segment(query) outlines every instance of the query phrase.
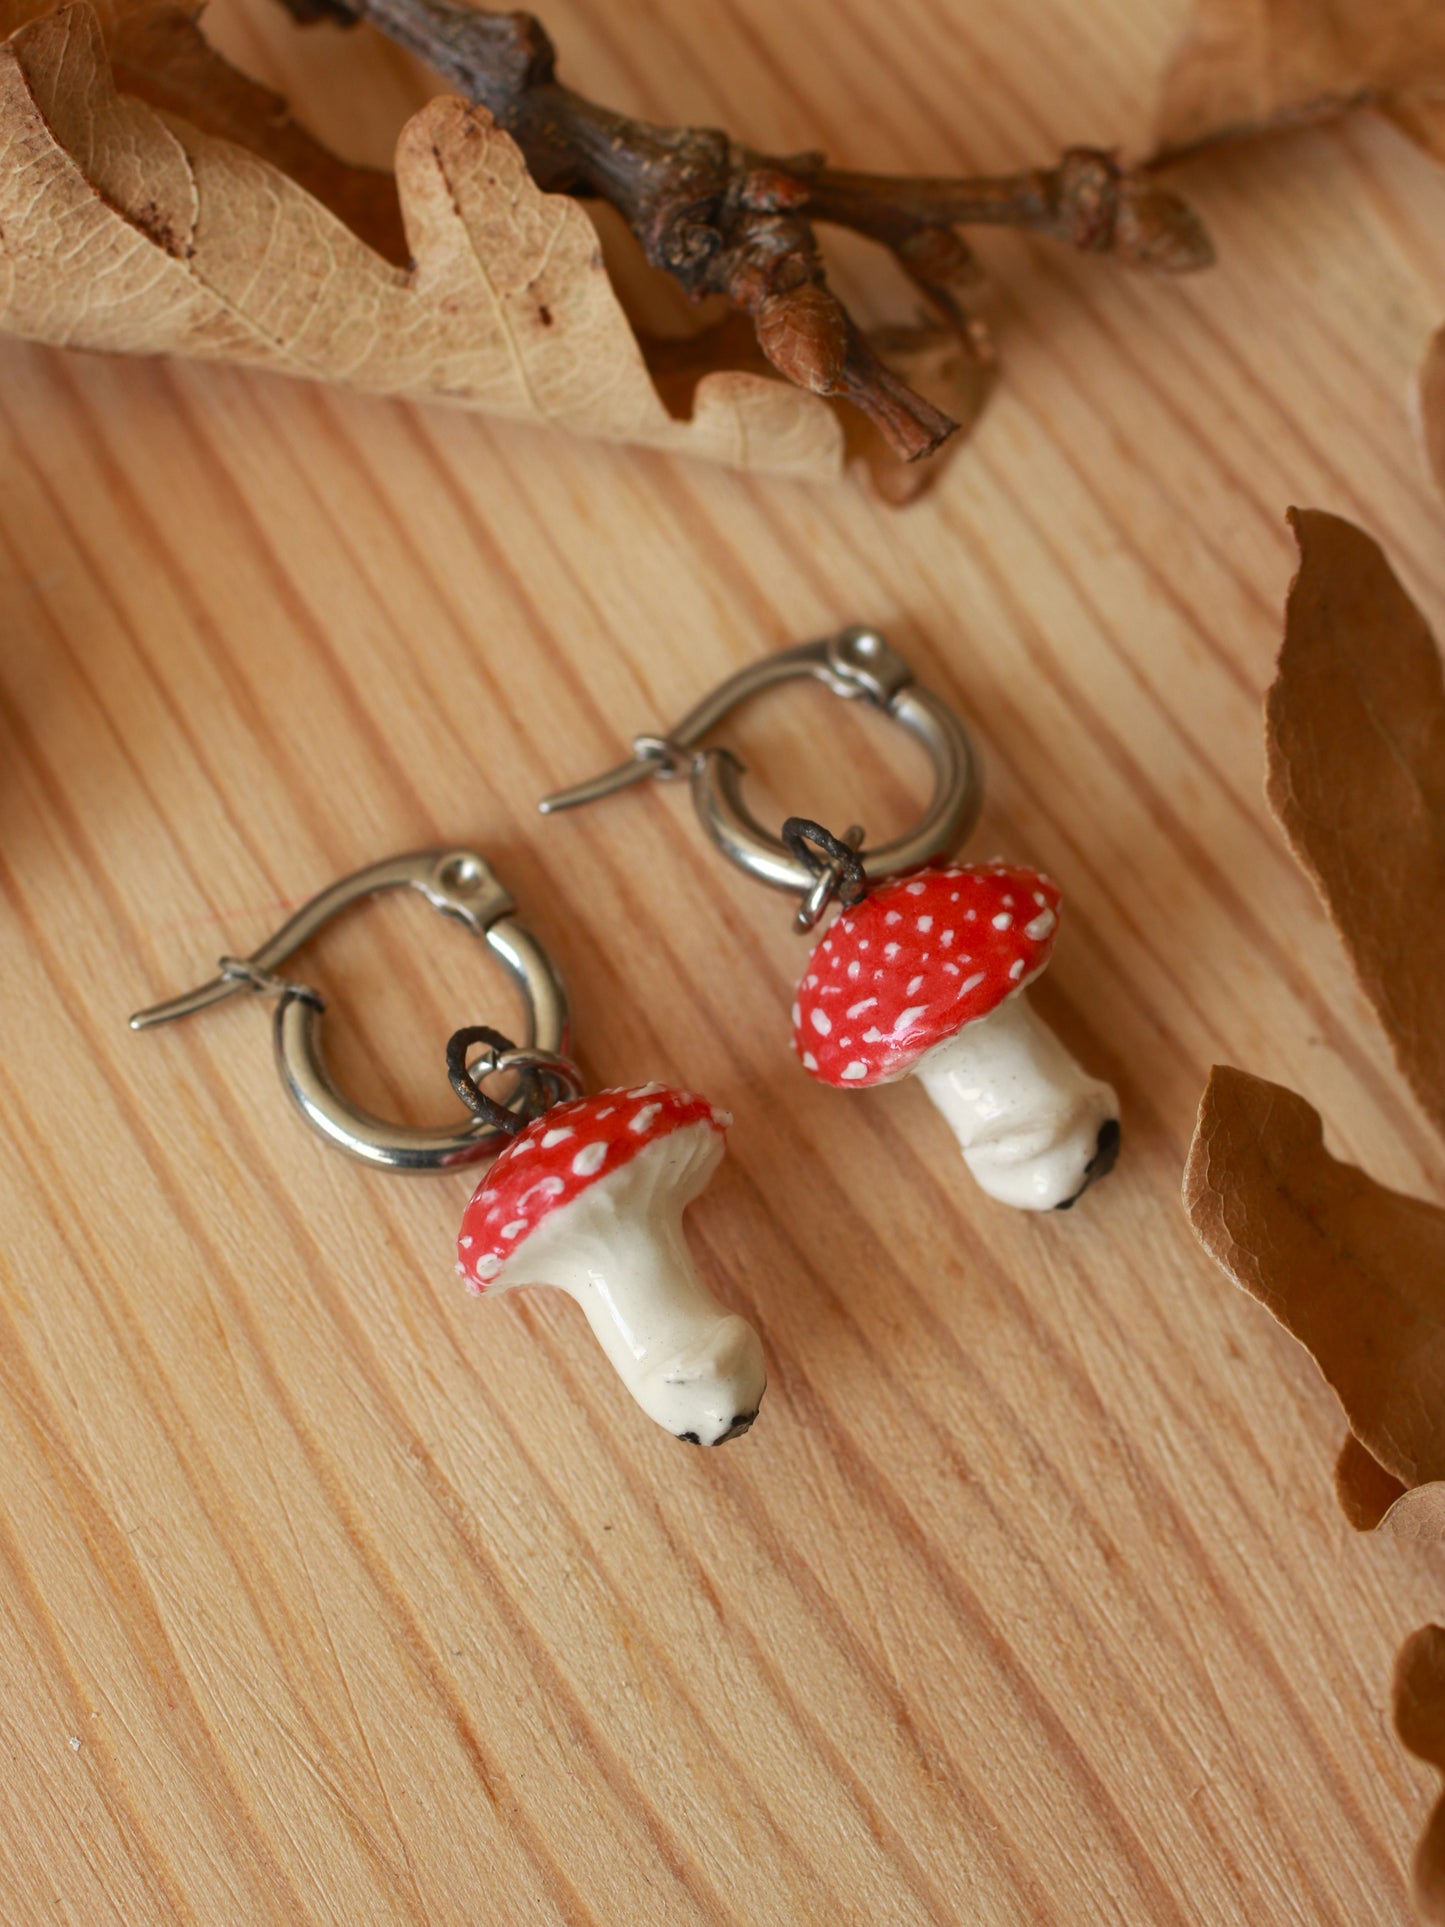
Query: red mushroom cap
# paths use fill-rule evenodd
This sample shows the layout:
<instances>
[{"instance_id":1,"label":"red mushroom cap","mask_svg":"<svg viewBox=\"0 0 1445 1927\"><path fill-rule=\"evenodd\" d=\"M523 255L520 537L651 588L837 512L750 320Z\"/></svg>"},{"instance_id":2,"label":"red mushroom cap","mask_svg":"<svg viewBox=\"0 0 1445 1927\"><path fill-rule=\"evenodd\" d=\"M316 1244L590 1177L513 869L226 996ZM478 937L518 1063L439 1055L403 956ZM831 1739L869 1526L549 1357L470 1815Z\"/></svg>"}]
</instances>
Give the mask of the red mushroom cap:
<instances>
[{"instance_id":1,"label":"red mushroom cap","mask_svg":"<svg viewBox=\"0 0 1445 1927\"><path fill-rule=\"evenodd\" d=\"M626 1164L653 1143L684 1127L703 1122L722 1136L732 1120L701 1096L650 1082L637 1088L609 1090L548 1109L506 1147L475 1191L464 1213L459 1235L458 1270L471 1287L481 1292L544 1218Z\"/></svg>"},{"instance_id":2,"label":"red mushroom cap","mask_svg":"<svg viewBox=\"0 0 1445 1927\"><path fill-rule=\"evenodd\" d=\"M1060 893L1053 881L1031 870L995 864L920 871L880 883L859 905L841 911L810 958L793 1010L793 1045L808 1072L830 1085L864 1087L902 1077L925 1052L989 1012L1042 971L1052 952Z\"/></svg>"}]
</instances>

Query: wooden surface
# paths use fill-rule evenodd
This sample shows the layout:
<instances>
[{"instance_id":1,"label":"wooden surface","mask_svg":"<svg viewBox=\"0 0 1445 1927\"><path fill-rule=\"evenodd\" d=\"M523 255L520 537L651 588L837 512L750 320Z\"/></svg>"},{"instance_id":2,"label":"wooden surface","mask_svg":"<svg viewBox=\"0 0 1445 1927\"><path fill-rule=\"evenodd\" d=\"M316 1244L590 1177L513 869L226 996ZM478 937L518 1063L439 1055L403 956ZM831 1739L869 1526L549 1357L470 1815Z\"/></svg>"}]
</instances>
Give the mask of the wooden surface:
<instances>
[{"instance_id":1,"label":"wooden surface","mask_svg":"<svg viewBox=\"0 0 1445 1927\"><path fill-rule=\"evenodd\" d=\"M1445 1158L1392 1074L1326 925L1263 810L1260 711L1292 562L1287 503L1341 510L1380 534L1436 625L1445 623L1442 511L1424 486L1407 419L1410 367L1445 306L1445 180L1386 130L1361 123L1198 166L1186 181L1220 245L1216 273L1165 287L1004 238L987 247L1007 378L975 441L928 504L899 516L854 491L772 483L213 369L104 362L0 345L0 982L0 1224L0 1918L41 1922L1249 1923L1405 1921L1407 1859L1434 1783L1389 1735L1387 1677L1401 1638L1445 1607L1441 1555L1352 1536L1329 1492L1341 1421L1304 1357L1194 1249L1177 1194L1197 1093L1216 1058L1292 1083L1326 1112L1333 1144L1391 1183L1445 1190ZM657 1434L627 1401L568 1302L467 1299L450 1269L467 1180L383 1180L332 1155L283 1107L261 1008L235 1005L166 1035L131 1037L125 1013L255 943L317 886L386 852L456 838L485 846L566 969L592 1078L678 1077L736 1110L731 1156L692 1221L707 1274L765 1332L773 1383L752 1435L706 1456ZM1066 930L1040 1006L1125 1098L1119 1173L1068 1218L1037 1221L988 1205L917 1087L846 1097L810 1085L786 1052L788 991L802 954L782 901L710 861L675 790L544 824L530 805L757 653L859 616L877 620L974 722L990 766L989 810L974 847L1046 863L1066 888ZM1140 140L1178 6L730 0L558 0L547 14L573 77L620 104L858 163L936 169L1032 163L1069 138ZM423 1120L446 1107L439 1053L453 1025L513 1014L476 948L415 905L385 903L336 930L306 964L335 997L330 1040L340 1074L371 1103ZM901 826L920 778L894 742L818 693L763 706L738 729L760 807ZM425 83L376 42L295 36L252 0L223 33L355 155L378 154Z\"/></svg>"}]
</instances>

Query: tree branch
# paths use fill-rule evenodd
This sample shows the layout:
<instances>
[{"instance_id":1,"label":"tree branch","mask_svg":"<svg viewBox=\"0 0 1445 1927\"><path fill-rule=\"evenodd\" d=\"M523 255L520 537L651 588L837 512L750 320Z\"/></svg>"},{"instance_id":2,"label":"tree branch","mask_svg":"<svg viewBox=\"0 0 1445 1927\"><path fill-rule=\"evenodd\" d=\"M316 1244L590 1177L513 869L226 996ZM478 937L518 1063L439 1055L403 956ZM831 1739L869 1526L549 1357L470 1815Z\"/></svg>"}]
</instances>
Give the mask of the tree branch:
<instances>
[{"instance_id":1,"label":"tree branch","mask_svg":"<svg viewBox=\"0 0 1445 1927\"><path fill-rule=\"evenodd\" d=\"M1069 149L1057 167L997 178L949 179L898 177L832 170L818 153L774 158L744 147L719 129L666 127L617 113L582 96L557 79L555 50L542 24L530 13L487 13L451 0L282 0L297 19L365 20L427 62L466 97L482 104L516 141L534 178L544 190L606 200L624 217L652 264L670 273L693 299L719 294L752 319L763 354L788 379L821 395L845 397L873 420L898 454L911 461L935 451L957 425L888 370L828 286L813 223L851 228L888 248L921 291L955 320L963 318L958 293L977 273L957 226L1000 225L1045 235L1086 251L1111 253L1127 264L1176 274L1204 267L1214 258L1206 231L1185 202L1100 149Z\"/></svg>"}]
</instances>

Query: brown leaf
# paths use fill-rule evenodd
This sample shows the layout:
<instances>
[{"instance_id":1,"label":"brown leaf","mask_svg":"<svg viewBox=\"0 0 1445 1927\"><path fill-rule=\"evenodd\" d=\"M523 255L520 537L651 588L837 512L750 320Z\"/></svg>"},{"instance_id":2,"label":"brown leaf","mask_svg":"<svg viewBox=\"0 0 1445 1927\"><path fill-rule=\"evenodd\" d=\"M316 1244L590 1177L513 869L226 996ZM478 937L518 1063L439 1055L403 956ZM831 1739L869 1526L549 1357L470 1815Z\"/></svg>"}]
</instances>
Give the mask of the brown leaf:
<instances>
[{"instance_id":1,"label":"brown leaf","mask_svg":"<svg viewBox=\"0 0 1445 1927\"><path fill-rule=\"evenodd\" d=\"M1397 1656L1392 1698L1396 1730L1405 1749L1445 1773L1445 1627L1429 1624L1409 1636ZM1422 1920L1445 1922L1445 1799L1437 1799L1417 1848L1414 1863L1414 1901Z\"/></svg>"},{"instance_id":2,"label":"brown leaf","mask_svg":"<svg viewBox=\"0 0 1445 1927\"><path fill-rule=\"evenodd\" d=\"M1342 1405L1352 1433L1380 1470L1404 1490L1445 1478L1445 1218L1445 1210L1387 1189L1325 1151L1319 1114L1297 1094L1235 1069L1216 1066L1204 1094L1184 1179L1184 1205L1202 1243L1223 1269L1309 1349Z\"/></svg>"},{"instance_id":3,"label":"brown leaf","mask_svg":"<svg viewBox=\"0 0 1445 1927\"><path fill-rule=\"evenodd\" d=\"M1445 972L1439 967L1438 932L1445 928L1445 679L1432 635L1374 541L1341 517L1296 510L1290 515L1301 549L1301 566L1290 591L1284 640L1266 707L1269 802L1298 860L1320 890L1363 991L1379 1015L1401 1071L1439 1130L1445 1136Z\"/></svg>"},{"instance_id":4,"label":"brown leaf","mask_svg":"<svg viewBox=\"0 0 1445 1927\"><path fill-rule=\"evenodd\" d=\"M1336 1493L1346 1517L1357 1531L1380 1531L1402 1539L1430 1542L1445 1539L1445 1482L1433 1481L1411 1489L1387 1471L1351 1433L1346 1438L1335 1467Z\"/></svg>"},{"instance_id":5,"label":"brown leaf","mask_svg":"<svg viewBox=\"0 0 1445 1927\"><path fill-rule=\"evenodd\" d=\"M1166 159L1211 142L1254 134L1318 119L1357 104L1376 107L1437 158L1445 159L1445 8L1436 0L1198 0L1167 67L1157 125L1157 158Z\"/></svg>"},{"instance_id":6,"label":"brown leaf","mask_svg":"<svg viewBox=\"0 0 1445 1927\"><path fill-rule=\"evenodd\" d=\"M450 98L430 101L406 126L398 143L396 181L410 270L369 246L332 209L344 170L312 144L313 193L267 157L116 89L95 10L80 0L20 26L0 48L0 131L9 152L0 180L0 326L33 339L115 352L180 354L229 360L381 393L429 399L770 471L828 479L842 469L843 431L828 404L777 381L730 371L708 373L694 386L691 419L674 418L661 400L603 266L596 231L575 201L536 189L513 142L479 109ZM295 159L307 137L283 121L257 131L266 115L246 82L233 89L210 66L198 87L203 117ZM152 17L125 57L144 65L146 46L164 45L150 91L190 90L185 67L202 59L181 29Z\"/></svg>"},{"instance_id":7,"label":"brown leaf","mask_svg":"<svg viewBox=\"0 0 1445 1927\"><path fill-rule=\"evenodd\" d=\"M1295 511L1302 561L1289 595L1284 641L1266 707L1269 801L1298 859L1317 884L1360 982L1381 1019L1403 1074L1445 1135L1445 996L1430 948L1445 907L1445 680L1432 636L1373 541L1340 517ZM1351 1431L1335 1468L1340 1505L1354 1527L1423 1541L1445 1538L1445 1403L1438 1394L1445 1357L1445 1210L1388 1190L1324 1152L1320 1118L1301 1097L1240 1071L1216 1069L1204 1096L1185 1177L1185 1207L1205 1246L1235 1281L1254 1295L1310 1350L1344 1407Z\"/></svg>"},{"instance_id":8,"label":"brown leaf","mask_svg":"<svg viewBox=\"0 0 1445 1927\"><path fill-rule=\"evenodd\" d=\"M115 0L96 7L118 90L188 122L203 133L234 142L271 162L327 207L371 248L399 266L409 262L395 180L388 172L342 162L292 118L282 97L231 67L206 41L199 25L200 5L193 10L161 0Z\"/></svg>"}]
</instances>

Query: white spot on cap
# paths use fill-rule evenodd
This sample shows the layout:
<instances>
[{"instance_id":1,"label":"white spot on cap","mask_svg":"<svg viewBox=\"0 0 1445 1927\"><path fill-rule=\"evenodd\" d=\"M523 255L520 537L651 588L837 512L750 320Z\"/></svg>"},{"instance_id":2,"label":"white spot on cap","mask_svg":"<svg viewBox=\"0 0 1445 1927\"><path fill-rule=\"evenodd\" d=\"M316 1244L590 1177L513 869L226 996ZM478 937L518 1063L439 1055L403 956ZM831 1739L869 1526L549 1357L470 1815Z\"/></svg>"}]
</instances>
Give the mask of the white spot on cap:
<instances>
[{"instance_id":1,"label":"white spot on cap","mask_svg":"<svg viewBox=\"0 0 1445 1927\"><path fill-rule=\"evenodd\" d=\"M972 974L961 983L957 994L961 996L969 993L984 982L986 973L981 970Z\"/></svg>"},{"instance_id":2,"label":"white spot on cap","mask_svg":"<svg viewBox=\"0 0 1445 1927\"><path fill-rule=\"evenodd\" d=\"M977 913L975 908L970 908L964 913L966 920L973 921L977 919Z\"/></svg>"},{"instance_id":3,"label":"white spot on cap","mask_svg":"<svg viewBox=\"0 0 1445 1927\"><path fill-rule=\"evenodd\" d=\"M478 1277L485 1280L495 1277L502 1267L503 1261L500 1256L488 1254L481 1257L477 1262L475 1269Z\"/></svg>"},{"instance_id":4,"label":"white spot on cap","mask_svg":"<svg viewBox=\"0 0 1445 1927\"><path fill-rule=\"evenodd\" d=\"M473 1242L471 1235L465 1235L460 1238L459 1243L462 1248L470 1248Z\"/></svg>"},{"instance_id":5,"label":"white spot on cap","mask_svg":"<svg viewBox=\"0 0 1445 1927\"><path fill-rule=\"evenodd\" d=\"M546 1131L541 1138L541 1148L549 1149L575 1135L574 1127L568 1125L554 1127Z\"/></svg>"},{"instance_id":6,"label":"white spot on cap","mask_svg":"<svg viewBox=\"0 0 1445 1927\"><path fill-rule=\"evenodd\" d=\"M503 1227L501 1235L508 1240L514 1240L527 1229L526 1219L516 1219Z\"/></svg>"},{"instance_id":7,"label":"white spot on cap","mask_svg":"<svg viewBox=\"0 0 1445 1927\"><path fill-rule=\"evenodd\" d=\"M917 896L923 894L926 886L922 881L913 881L908 883L905 887L908 894Z\"/></svg>"},{"instance_id":8,"label":"white spot on cap","mask_svg":"<svg viewBox=\"0 0 1445 1927\"><path fill-rule=\"evenodd\" d=\"M897 942L891 942L884 947L884 956L891 960L898 955L900 947Z\"/></svg>"},{"instance_id":9,"label":"white spot on cap","mask_svg":"<svg viewBox=\"0 0 1445 1927\"><path fill-rule=\"evenodd\" d=\"M1047 907L1024 925L1024 933L1033 940L1040 941L1047 937L1054 928L1056 921L1055 913Z\"/></svg>"},{"instance_id":10,"label":"white spot on cap","mask_svg":"<svg viewBox=\"0 0 1445 1927\"><path fill-rule=\"evenodd\" d=\"M866 1077L868 1073L866 1064L853 1059L843 1070L841 1074L844 1081L857 1081Z\"/></svg>"},{"instance_id":11,"label":"white spot on cap","mask_svg":"<svg viewBox=\"0 0 1445 1927\"><path fill-rule=\"evenodd\" d=\"M801 1025L802 1019L800 1005L795 1001L792 1007L791 1015L793 1024L795 1028Z\"/></svg>"},{"instance_id":12,"label":"white spot on cap","mask_svg":"<svg viewBox=\"0 0 1445 1927\"><path fill-rule=\"evenodd\" d=\"M926 934L931 931L933 924L933 919L929 914L918 917L916 926L919 931Z\"/></svg>"},{"instance_id":13,"label":"white spot on cap","mask_svg":"<svg viewBox=\"0 0 1445 1927\"><path fill-rule=\"evenodd\" d=\"M885 924L892 925L901 922L901 913L891 910L885 914Z\"/></svg>"},{"instance_id":14,"label":"white spot on cap","mask_svg":"<svg viewBox=\"0 0 1445 1927\"><path fill-rule=\"evenodd\" d=\"M821 1035L826 1036L830 1034L832 1029L831 1021L823 1011L815 1008L809 1014L810 1021L814 1029Z\"/></svg>"},{"instance_id":15,"label":"white spot on cap","mask_svg":"<svg viewBox=\"0 0 1445 1927\"><path fill-rule=\"evenodd\" d=\"M801 1060L805 1068L810 1071L816 1071L818 1067L816 1059L812 1052L805 1050L802 1054Z\"/></svg>"},{"instance_id":16,"label":"white spot on cap","mask_svg":"<svg viewBox=\"0 0 1445 1927\"><path fill-rule=\"evenodd\" d=\"M1008 974L1010 978L1016 981L1024 973L1024 959L1020 957L1016 959L1010 967Z\"/></svg>"},{"instance_id":17,"label":"white spot on cap","mask_svg":"<svg viewBox=\"0 0 1445 1927\"><path fill-rule=\"evenodd\" d=\"M659 1104L654 1103L644 1106L629 1122L629 1130L639 1134L645 1134L651 1127L662 1108Z\"/></svg>"},{"instance_id":18,"label":"white spot on cap","mask_svg":"<svg viewBox=\"0 0 1445 1927\"><path fill-rule=\"evenodd\" d=\"M945 962L943 968L946 973L955 976L961 975L959 966L951 962Z\"/></svg>"},{"instance_id":19,"label":"white spot on cap","mask_svg":"<svg viewBox=\"0 0 1445 1927\"><path fill-rule=\"evenodd\" d=\"M526 1213L531 1213L536 1207L535 1200L545 1201L558 1196L565 1188L564 1180L555 1175L548 1175L529 1188L518 1200L518 1208Z\"/></svg>"},{"instance_id":20,"label":"white spot on cap","mask_svg":"<svg viewBox=\"0 0 1445 1927\"><path fill-rule=\"evenodd\" d=\"M885 1034L875 1026L863 1032L863 1042L871 1044L883 1042Z\"/></svg>"},{"instance_id":21,"label":"white spot on cap","mask_svg":"<svg viewBox=\"0 0 1445 1927\"><path fill-rule=\"evenodd\" d=\"M732 1114L727 1110L717 1107L712 1107L710 1113L712 1123L721 1130L726 1130L731 1127L734 1120Z\"/></svg>"},{"instance_id":22,"label":"white spot on cap","mask_svg":"<svg viewBox=\"0 0 1445 1927\"><path fill-rule=\"evenodd\" d=\"M596 1141L582 1147L573 1158L571 1168L574 1174L581 1177L590 1177L598 1171L607 1157L609 1146L603 1141Z\"/></svg>"},{"instance_id":23,"label":"white spot on cap","mask_svg":"<svg viewBox=\"0 0 1445 1927\"><path fill-rule=\"evenodd\" d=\"M1041 907L1046 905L1047 900L1043 892L1036 890L1032 893L1034 902Z\"/></svg>"},{"instance_id":24,"label":"white spot on cap","mask_svg":"<svg viewBox=\"0 0 1445 1927\"><path fill-rule=\"evenodd\" d=\"M870 996L856 1003L848 1008L847 1015L850 1019L855 1019L867 1010L875 1006L878 998Z\"/></svg>"},{"instance_id":25,"label":"white spot on cap","mask_svg":"<svg viewBox=\"0 0 1445 1927\"><path fill-rule=\"evenodd\" d=\"M1011 894L1005 894L1002 900L1005 906L1012 908L1014 906L1015 900Z\"/></svg>"},{"instance_id":26,"label":"white spot on cap","mask_svg":"<svg viewBox=\"0 0 1445 1927\"><path fill-rule=\"evenodd\" d=\"M924 979L922 975L915 975L910 981L907 987L906 994L911 995L915 995L922 986Z\"/></svg>"},{"instance_id":27,"label":"white spot on cap","mask_svg":"<svg viewBox=\"0 0 1445 1927\"><path fill-rule=\"evenodd\" d=\"M955 931L952 929L947 929L942 932L940 940L943 946L947 947L953 943L955 936Z\"/></svg>"},{"instance_id":28,"label":"white spot on cap","mask_svg":"<svg viewBox=\"0 0 1445 1927\"><path fill-rule=\"evenodd\" d=\"M616 1106L608 1106L595 1113L595 1118L599 1121L614 1114L616 1109Z\"/></svg>"},{"instance_id":29,"label":"white spot on cap","mask_svg":"<svg viewBox=\"0 0 1445 1927\"><path fill-rule=\"evenodd\" d=\"M1007 911L999 911L991 920L993 927L1001 931L1011 928L1014 920L1011 913Z\"/></svg>"},{"instance_id":30,"label":"white spot on cap","mask_svg":"<svg viewBox=\"0 0 1445 1927\"><path fill-rule=\"evenodd\" d=\"M855 981L859 978L861 970L861 966L858 960L854 959L848 966L846 974L850 980Z\"/></svg>"},{"instance_id":31,"label":"white spot on cap","mask_svg":"<svg viewBox=\"0 0 1445 1927\"><path fill-rule=\"evenodd\" d=\"M892 1028L895 1035L907 1030L924 1012L925 1006L910 1006L900 1013Z\"/></svg>"}]
</instances>

